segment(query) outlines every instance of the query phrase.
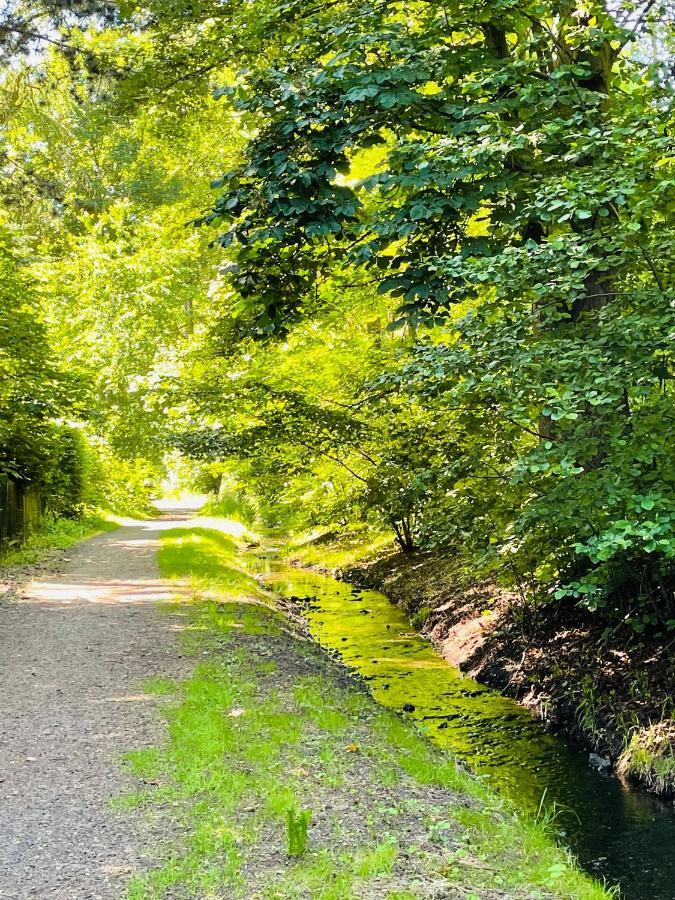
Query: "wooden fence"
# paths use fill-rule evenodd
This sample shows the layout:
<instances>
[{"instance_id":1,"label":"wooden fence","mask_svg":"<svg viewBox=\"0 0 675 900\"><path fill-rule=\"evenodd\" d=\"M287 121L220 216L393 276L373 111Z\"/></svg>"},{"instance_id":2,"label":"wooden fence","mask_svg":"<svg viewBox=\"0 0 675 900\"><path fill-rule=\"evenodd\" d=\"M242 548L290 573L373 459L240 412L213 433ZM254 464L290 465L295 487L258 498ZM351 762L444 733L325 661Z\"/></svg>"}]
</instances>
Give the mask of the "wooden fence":
<instances>
[{"instance_id":1,"label":"wooden fence","mask_svg":"<svg viewBox=\"0 0 675 900\"><path fill-rule=\"evenodd\" d=\"M13 545L22 543L37 526L42 513L40 493L34 489L24 490L16 483L5 476L0 476L0 552L4 551Z\"/></svg>"}]
</instances>

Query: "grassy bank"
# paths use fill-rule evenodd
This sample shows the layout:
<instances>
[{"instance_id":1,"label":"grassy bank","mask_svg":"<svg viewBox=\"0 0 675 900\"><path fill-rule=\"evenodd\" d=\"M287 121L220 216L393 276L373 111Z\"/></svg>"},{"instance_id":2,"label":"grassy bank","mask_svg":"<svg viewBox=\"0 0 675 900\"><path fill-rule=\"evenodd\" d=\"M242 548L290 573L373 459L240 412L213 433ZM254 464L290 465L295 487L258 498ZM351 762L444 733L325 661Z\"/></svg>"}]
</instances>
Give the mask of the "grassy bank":
<instances>
[{"instance_id":1,"label":"grassy bank","mask_svg":"<svg viewBox=\"0 0 675 900\"><path fill-rule=\"evenodd\" d=\"M174 837L156 851L158 865L129 885L130 900L175 896L201 898L377 898L396 900L443 896L461 898L606 898L609 893L577 870L568 854L556 845L548 823L519 820L513 810L391 712L379 708L359 683L307 638L300 624L243 568L235 539L214 527L170 530L164 537L159 562L164 575L188 581L194 598L167 609L182 629L186 649L197 661L192 677L180 684L157 679L144 688L164 696L168 729L166 745L129 753L125 765L146 783L144 789L120 802L144 807L149 817L171 815Z\"/></svg>"},{"instance_id":2,"label":"grassy bank","mask_svg":"<svg viewBox=\"0 0 675 900\"><path fill-rule=\"evenodd\" d=\"M421 553L403 554L360 531L334 536L325 542L299 540L290 550L297 564L322 567L356 584L381 590L406 611L413 625L427 635L446 659L467 673L529 707L555 729L584 743L590 749L614 761L618 774L665 798L675 795L675 727L673 713L675 662L671 650L673 635L665 631L638 634L627 626L611 624L601 617L581 610L573 603L524 608L520 597L491 582L472 579L452 557Z\"/></svg>"}]
</instances>

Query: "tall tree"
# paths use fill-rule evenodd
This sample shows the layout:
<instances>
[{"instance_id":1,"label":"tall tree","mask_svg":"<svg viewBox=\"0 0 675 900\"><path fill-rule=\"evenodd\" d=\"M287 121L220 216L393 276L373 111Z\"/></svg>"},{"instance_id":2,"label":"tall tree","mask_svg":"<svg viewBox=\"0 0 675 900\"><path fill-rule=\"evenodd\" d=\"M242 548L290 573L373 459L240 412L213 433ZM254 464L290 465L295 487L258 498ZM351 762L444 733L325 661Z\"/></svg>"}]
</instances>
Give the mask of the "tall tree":
<instances>
[{"instance_id":1,"label":"tall tree","mask_svg":"<svg viewBox=\"0 0 675 900\"><path fill-rule=\"evenodd\" d=\"M589 605L613 602L623 608L641 589L658 598L659 615L675 617L673 586L675 475L669 450L674 435L668 386L673 370L667 343L674 327L671 247L673 238L672 97L668 60L650 61L631 48L646 18L670 13L666 4L608 8L601 3L555 3L502 0L438 4L352 1L319 8L300 2L285 4L285 65L269 67L256 62L223 91L253 128L245 163L222 176L223 193L205 222L220 227L236 298L234 312L253 336L280 332L314 308L321 280L339 267L367 272L381 294L399 298L399 325L440 326L401 369L380 380L380 387L470 415L465 434L483 433L482 446L473 442L471 471L453 481L457 462L440 467L454 495L469 494L480 515L463 527L511 558L548 590L584 597ZM369 157L372 173L360 179L353 172ZM506 505L494 485L505 484Z\"/></svg>"}]
</instances>

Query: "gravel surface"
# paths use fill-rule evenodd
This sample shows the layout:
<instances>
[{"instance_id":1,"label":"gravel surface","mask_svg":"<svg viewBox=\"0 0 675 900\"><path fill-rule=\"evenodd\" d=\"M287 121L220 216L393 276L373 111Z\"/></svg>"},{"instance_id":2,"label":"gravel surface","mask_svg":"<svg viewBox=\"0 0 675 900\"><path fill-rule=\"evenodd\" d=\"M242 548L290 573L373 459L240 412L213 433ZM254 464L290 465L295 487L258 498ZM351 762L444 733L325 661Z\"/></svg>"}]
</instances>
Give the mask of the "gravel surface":
<instances>
[{"instance_id":1,"label":"gravel surface","mask_svg":"<svg viewBox=\"0 0 675 900\"><path fill-rule=\"evenodd\" d=\"M19 600L0 604L0 898L72 898L78 900L122 897L128 876L152 863L141 849L153 842L139 813L114 813L109 803L131 783L118 769L118 756L126 750L163 742L163 726L152 697L144 695L138 683L153 675L186 676L191 664L182 657L173 619L160 613L156 602L171 598L173 590L160 579L155 557L160 530L183 523L178 510L154 521L134 522L83 543L68 552L59 572L26 585ZM161 830L161 821L151 827Z\"/></svg>"}]
</instances>

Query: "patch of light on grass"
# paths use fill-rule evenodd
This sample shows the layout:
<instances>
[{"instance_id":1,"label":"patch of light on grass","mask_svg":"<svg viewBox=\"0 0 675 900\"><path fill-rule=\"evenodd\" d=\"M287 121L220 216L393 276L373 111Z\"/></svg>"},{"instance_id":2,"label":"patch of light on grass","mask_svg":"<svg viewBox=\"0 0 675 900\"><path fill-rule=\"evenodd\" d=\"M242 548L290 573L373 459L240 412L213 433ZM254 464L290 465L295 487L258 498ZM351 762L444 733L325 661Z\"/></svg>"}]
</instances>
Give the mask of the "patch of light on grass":
<instances>
[{"instance_id":1,"label":"patch of light on grass","mask_svg":"<svg viewBox=\"0 0 675 900\"><path fill-rule=\"evenodd\" d=\"M257 538L245 525L238 521L233 519L216 517L198 517L193 520L194 526L218 531L236 539L247 539L256 540Z\"/></svg>"}]
</instances>

